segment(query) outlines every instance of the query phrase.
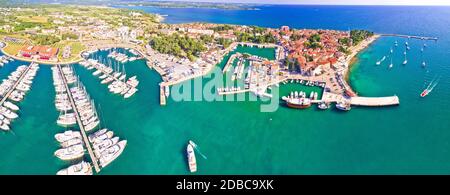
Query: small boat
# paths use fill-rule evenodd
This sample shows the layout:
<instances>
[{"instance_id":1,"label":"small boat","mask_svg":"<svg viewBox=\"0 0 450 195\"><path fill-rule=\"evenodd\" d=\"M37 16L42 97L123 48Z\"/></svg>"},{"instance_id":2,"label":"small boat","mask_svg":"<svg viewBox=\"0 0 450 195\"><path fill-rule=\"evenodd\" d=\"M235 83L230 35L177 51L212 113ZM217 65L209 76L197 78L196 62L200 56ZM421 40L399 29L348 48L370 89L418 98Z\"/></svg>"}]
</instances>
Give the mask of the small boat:
<instances>
[{"instance_id":1,"label":"small boat","mask_svg":"<svg viewBox=\"0 0 450 195\"><path fill-rule=\"evenodd\" d=\"M426 62L424 60L422 63L422 67L425 67L426 66Z\"/></svg>"},{"instance_id":2,"label":"small boat","mask_svg":"<svg viewBox=\"0 0 450 195\"><path fill-rule=\"evenodd\" d=\"M351 105L348 103L344 102L340 102L336 104L336 108L338 108L340 110L345 111L349 111L351 109Z\"/></svg>"},{"instance_id":3,"label":"small boat","mask_svg":"<svg viewBox=\"0 0 450 195\"><path fill-rule=\"evenodd\" d=\"M322 110L325 110L329 108L329 104L325 102L321 102L318 104L318 108Z\"/></svg>"},{"instance_id":4,"label":"small boat","mask_svg":"<svg viewBox=\"0 0 450 195\"><path fill-rule=\"evenodd\" d=\"M197 171L197 167L195 153L192 145L189 143L187 146L187 152L188 164L190 172L195 172Z\"/></svg>"},{"instance_id":5,"label":"small boat","mask_svg":"<svg viewBox=\"0 0 450 195\"><path fill-rule=\"evenodd\" d=\"M419 95L422 97L424 97L428 95L429 94L429 90L427 89L426 89Z\"/></svg>"}]
</instances>

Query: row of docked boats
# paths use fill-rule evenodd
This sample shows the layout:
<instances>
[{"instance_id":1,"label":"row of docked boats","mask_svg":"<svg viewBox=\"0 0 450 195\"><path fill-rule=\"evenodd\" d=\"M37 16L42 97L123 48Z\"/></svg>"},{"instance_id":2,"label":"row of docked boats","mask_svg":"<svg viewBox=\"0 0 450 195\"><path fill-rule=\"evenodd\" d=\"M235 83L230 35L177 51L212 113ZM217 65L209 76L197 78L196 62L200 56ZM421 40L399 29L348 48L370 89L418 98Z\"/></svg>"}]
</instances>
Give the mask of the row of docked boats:
<instances>
[{"instance_id":1,"label":"row of docked boats","mask_svg":"<svg viewBox=\"0 0 450 195\"><path fill-rule=\"evenodd\" d=\"M330 108L330 103L328 102L322 101L318 101L318 93L316 92L311 92L308 98L306 94L306 93L302 91L299 92L295 91L296 92L292 92L287 96L283 96L281 99L285 101L287 106L292 108L301 109L307 108L311 106L314 100L316 100L319 109L324 110ZM349 111L351 108L351 103L348 101L340 101L336 103L336 108L343 111Z\"/></svg>"},{"instance_id":2,"label":"row of docked boats","mask_svg":"<svg viewBox=\"0 0 450 195\"><path fill-rule=\"evenodd\" d=\"M115 71L111 66L100 63L96 60L90 59L79 63L85 67L89 70L96 69L92 74L100 79L101 79L101 84L108 84L108 88L111 93L123 95L124 98L128 98L134 95L138 91L137 87L139 83L136 76L133 76L127 79L127 75L123 66L122 71L119 71L118 66Z\"/></svg>"},{"instance_id":3,"label":"row of docked boats","mask_svg":"<svg viewBox=\"0 0 450 195\"><path fill-rule=\"evenodd\" d=\"M1 56L0 57L0 67L2 67L10 62L14 61L14 59L8 56L4 55L3 55Z\"/></svg>"},{"instance_id":4,"label":"row of docked boats","mask_svg":"<svg viewBox=\"0 0 450 195\"><path fill-rule=\"evenodd\" d=\"M283 80L282 84L293 83L297 83L302 84L308 86L315 86L325 88L326 84L327 83L316 81L311 81L300 79L288 79L284 81Z\"/></svg>"},{"instance_id":5,"label":"row of docked boats","mask_svg":"<svg viewBox=\"0 0 450 195\"><path fill-rule=\"evenodd\" d=\"M105 167L117 158L123 151L127 144L127 140L122 140L117 136L114 137L114 132L105 128L93 133L88 136L89 141L92 145L94 150L94 155L99 159L99 163L101 167Z\"/></svg>"},{"instance_id":6,"label":"row of docked boats","mask_svg":"<svg viewBox=\"0 0 450 195\"><path fill-rule=\"evenodd\" d=\"M132 57L128 57L128 55L126 54L115 51L113 51L107 55L109 56L107 57L113 58L113 59L122 63L131 62L136 60L137 58L133 56Z\"/></svg>"},{"instance_id":7,"label":"row of docked boats","mask_svg":"<svg viewBox=\"0 0 450 195\"><path fill-rule=\"evenodd\" d=\"M62 148L59 149L54 152L55 156L62 160L66 160L71 161L78 159L82 159L85 153L84 143L83 143L80 131L68 130L62 133L58 133L54 136ZM75 164L61 170L57 172L57 175L92 175L93 173L91 164L83 160L80 162Z\"/></svg>"},{"instance_id":8,"label":"row of docked boats","mask_svg":"<svg viewBox=\"0 0 450 195\"><path fill-rule=\"evenodd\" d=\"M31 85L39 67L37 63L32 63L28 66L24 65L20 66L13 72L8 76L8 79L4 79L0 85L0 95L2 98L0 109L0 129L6 131L10 131L10 122L18 117L17 111L19 111L19 107L15 104L22 101L26 93L31 89Z\"/></svg>"}]
</instances>

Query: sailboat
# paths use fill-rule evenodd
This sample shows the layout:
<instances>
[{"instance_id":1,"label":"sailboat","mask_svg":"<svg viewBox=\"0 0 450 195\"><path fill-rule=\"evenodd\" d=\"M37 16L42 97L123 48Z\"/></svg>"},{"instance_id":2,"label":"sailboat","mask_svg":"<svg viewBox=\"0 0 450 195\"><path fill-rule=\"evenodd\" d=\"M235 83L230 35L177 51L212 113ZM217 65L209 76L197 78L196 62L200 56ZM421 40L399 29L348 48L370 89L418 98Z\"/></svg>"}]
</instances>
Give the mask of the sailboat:
<instances>
[{"instance_id":1,"label":"sailboat","mask_svg":"<svg viewBox=\"0 0 450 195\"><path fill-rule=\"evenodd\" d=\"M386 56L383 56L382 59L376 62L376 65L380 65L386 58Z\"/></svg>"},{"instance_id":2,"label":"sailboat","mask_svg":"<svg viewBox=\"0 0 450 195\"><path fill-rule=\"evenodd\" d=\"M407 58L407 53L405 50L404 54L404 58L403 65L406 65L408 63Z\"/></svg>"},{"instance_id":3,"label":"sailboat","mask_svg":"<svg viewBox=\"0 0 450 195\"><path fill-rule=\"evenodd\" d=\"M391 48L391 54L393 55L390 56L391 60L391 64L389 64L389 68L390 70L393 66L394 68L394 62L393 64L392 59L394 56L392 53L394 52Z\"/></svg>"}]
</instances>

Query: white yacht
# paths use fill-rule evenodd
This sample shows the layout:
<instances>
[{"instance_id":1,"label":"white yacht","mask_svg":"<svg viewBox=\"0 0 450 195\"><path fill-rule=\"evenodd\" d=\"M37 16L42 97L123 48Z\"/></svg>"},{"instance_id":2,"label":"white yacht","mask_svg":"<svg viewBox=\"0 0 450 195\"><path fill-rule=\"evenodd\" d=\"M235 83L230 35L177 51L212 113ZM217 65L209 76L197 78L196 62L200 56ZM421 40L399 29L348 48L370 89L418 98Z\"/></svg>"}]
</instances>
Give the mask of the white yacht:
<instances>
[{"instance_id":1,"label":"white yacht","mask_svg":"<svg viewBox=\"0 0 450 195\"><path fill-rule=\"evenodd\" d=\"M59 142L63 142L76 138L81 138L81 133L78 131L69 130L67 131L66 131L62 133L55 134L55 139Z\"/></svg>"},{"instance_id":2,"label":"white yacht","mask_svg":"<svg viewBox=\"0 0 450 195\"><path fill-rule=\"evenodd\" d=\"M91 164L88 162L83 161L77 164L73 165L72 165L67 168L61 170L57 172L57 175L92 175L93 173Z\"/></svg>"},{"instance_id":3,"label":"white yacht","mask_svg":"<svg viewBox=\"0 0 450 195\"><path fill-rule=\"evenodd\" d=\"M83 144L82 139L80 138L75 138L68 140L61 143L61 146L65 148L69 147L74 145Z\"/></svg>"},{"instance_id":4,"label":"white yacht","mask_svg":"<svg viewBox=\"0 0 450 195\"><path fill-rule=\"evenodd\" d=\"M104 167L105 167L118 157L123 151L126 146L127 142L127 140L123 140L108 148L104 151L102 152L100 157L99 160L101 166Z\"/></svg>"},{"instance_id":5,"label":"white yacht","mask_svg":"<svg viewBox=\"0 0 450 195\"><path fill-rule=\"evenodd\" d=\"M75 145L65 148L59 149L53 154L62 160L70 160L77 159L83 156L85 151L85 150L81 144L77 144L79 145Z\"/></svg>"}]
</instances>

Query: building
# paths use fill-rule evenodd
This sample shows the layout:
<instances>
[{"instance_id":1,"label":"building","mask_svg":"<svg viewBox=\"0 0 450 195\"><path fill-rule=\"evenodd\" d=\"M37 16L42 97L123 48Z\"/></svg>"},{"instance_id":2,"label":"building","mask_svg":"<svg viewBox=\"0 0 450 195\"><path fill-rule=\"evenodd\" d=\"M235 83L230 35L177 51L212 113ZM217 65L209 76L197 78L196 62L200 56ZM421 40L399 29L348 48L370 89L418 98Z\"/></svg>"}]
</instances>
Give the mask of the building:
<instances>
[{"instance_id":1,"label":"building","mask_svg":"<svg viewBox=\"0 0 450 195\"><path fill-rule=\"evenodd\" d=\"M37 54L39 48L35 46L25 46L19 51L19 55L23 57L31 57Z\"/></svg>"},{"instance_id":2,"label":"building","mask_svg":"<svg viewBox=\"0 0 450 195\"><path fill-rule=\"evenodd\" d=\"M57 55L59 50L58 48L49 47L45 46L25 46L20 50L18 55L22 57L31 58L36 57L43 60L56 60Z\"/></svg>"}]
</instances>

